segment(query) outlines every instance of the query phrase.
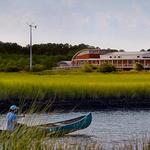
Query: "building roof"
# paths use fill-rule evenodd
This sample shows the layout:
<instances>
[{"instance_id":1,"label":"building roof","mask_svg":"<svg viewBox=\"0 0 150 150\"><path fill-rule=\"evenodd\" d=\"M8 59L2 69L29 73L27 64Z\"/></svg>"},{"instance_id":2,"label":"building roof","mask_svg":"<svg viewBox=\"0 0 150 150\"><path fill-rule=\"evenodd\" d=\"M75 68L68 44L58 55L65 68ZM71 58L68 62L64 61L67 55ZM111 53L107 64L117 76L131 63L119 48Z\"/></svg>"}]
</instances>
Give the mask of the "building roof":
<instances>
[{"instance_id":1,"label":"building roof","mask_svg":"<svg viewBox=\"0 0 150 150\"><path fill-rule=\"evenodd\" d=\"M106 55L137 55L150 54L150 52L114 52L105 54Z\"/></svg>"},{"instance_id":2,"label":"building roof","mask_svg":"<svg viewBox=\"0 0 150 150\"><path fill-rule=\"evenodd\" d=\"M77 52L72 58L72 60L76 59L77 56L81 56L87 54L94 54L101 55L112 52L112 51L116 51L112 49L106 49L92 48L86 48L88 49L84 49Z\"/></svg>"},{"instance_id":3,"label":"building roof","mask_svg":"<svg viewBox=\"0 0 150 150\"><path fill-rule=\"evenodd\" d=\"M115 52L111 53L108 53L104 55L100 55L100 59L103 60L104 58L104 60L119 59L137 59L150 58L150 52Z\"/></svg>"}]
</instances>

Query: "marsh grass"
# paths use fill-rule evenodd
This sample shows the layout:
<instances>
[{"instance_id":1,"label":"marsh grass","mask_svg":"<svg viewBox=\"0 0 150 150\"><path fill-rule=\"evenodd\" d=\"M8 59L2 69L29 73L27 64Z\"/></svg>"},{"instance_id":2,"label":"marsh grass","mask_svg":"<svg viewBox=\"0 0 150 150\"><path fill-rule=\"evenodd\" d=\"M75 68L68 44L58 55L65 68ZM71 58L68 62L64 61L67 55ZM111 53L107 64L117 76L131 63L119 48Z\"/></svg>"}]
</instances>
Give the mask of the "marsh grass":
<instances>
[{"instance_id":1,"label":"marsh grass","mask_svg":"<svg viewBox=\"0 0 150 150\"><path fill-rule=\"evenodd\" d=\"M35 128L29 128L23 127L16 130L16 131L11 133L5 132L1 133L0 136L0 149L3 150L150 150L150 140L149 138L145 139L131 139L127 141L122 142L119 146L115 146L107 147L103 146L103 144L98 142L99 141L87 140L88 139L83 140L79 139L77 140L71 139L73 140L66 140L65 137L55 137L55 138L47 136L40 131Z\"/></svg>"},{"instance_id":2,"label":"marsh grass","mask_svg":"<svg viewBox=\"0 0 150 150\"><path fill-rule=\"evenodd\" d=\"M150 150L150 138L149 137L145 137L143 138L133 138L135 139L132 138L128 140L123 142L118 146L115 146L111 149L114 150Z\"/></svg>"},{"instance_id":3,"label":"marsh grass","mask_svg":"<svg viewBox=\"0 0 150 150\"><path fill-rule=\"evenodd\" d=\"M60 100L62 101L68 99L76 99L74 100L81 99L85 100L88 99L96 99L101 100L104 98L117 98L117 99L121 98L130 99L143 98L148 99L150 96L150 73L122 74L100 74L96 73L90 74L86 73L79 75L70 74L66 75L37 75L22 73L0 73L0 99L10 99L39 100L43 100L45 99L50 101L54 100Z\"/></svg>"}]
</instances>

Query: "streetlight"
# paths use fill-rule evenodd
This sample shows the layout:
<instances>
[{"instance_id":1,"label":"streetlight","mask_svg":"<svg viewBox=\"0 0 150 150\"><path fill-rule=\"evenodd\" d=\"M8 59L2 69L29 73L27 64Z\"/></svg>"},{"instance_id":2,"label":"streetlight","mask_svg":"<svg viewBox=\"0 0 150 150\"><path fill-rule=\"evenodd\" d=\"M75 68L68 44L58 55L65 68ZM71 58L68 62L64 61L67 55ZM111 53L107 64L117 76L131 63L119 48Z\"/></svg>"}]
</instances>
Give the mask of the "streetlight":
<instances>
[{"instance_id":1,"label":"streetlight","mask_svg":"<svg viewBox=\"0 0 150 150\"><path fill-rule=\"evenodd\" d=\"M30 24L29 26L30 28L30 71L32 71L32 30L33 28L37 28L37 26L35 25Z\"/></svg>"}]
</instances>

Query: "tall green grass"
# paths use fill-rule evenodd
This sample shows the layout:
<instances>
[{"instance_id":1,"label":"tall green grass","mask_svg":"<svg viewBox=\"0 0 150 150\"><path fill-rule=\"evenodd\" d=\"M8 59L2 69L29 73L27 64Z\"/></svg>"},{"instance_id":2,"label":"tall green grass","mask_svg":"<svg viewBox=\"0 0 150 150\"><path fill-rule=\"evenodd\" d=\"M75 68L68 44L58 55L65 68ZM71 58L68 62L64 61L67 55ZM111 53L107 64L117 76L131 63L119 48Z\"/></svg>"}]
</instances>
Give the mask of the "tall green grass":
<instances>
[{"instance_id":1,"label":"tall green grass","mask_svg":"<svg viewBox=\"0 0 150 150\"><path fill-rule=\"evenodd\" d=\"M71 136L61 137L50 137L47 135L43 133L36 128L29 128L23 127L17 129L13 132L9 133L10 132L1 132L0 135L0 149L3 150L150 150L150 140L149 138L139 139L130 139L127 141L123 141L115 145L115 143L109 144L106 148L106 144L105 147L101 142L90 139L80 139L80 137L76 137L76 139L72 138Z\"/></svg>"},{"instance_id":2,"label":"tall green grass","mask_svg":"<svg viewBox=\"0 0 150 150\"><path fill-rule=\"evenodd\" d=\"M36 75L24 73L0 73L0 99L9 99L11 98L35 100L36 99L51 99L56 98L61 100L68 99L84 99L82 100L91 99L97 99L101 100L101 98L110 98L108 97L117 98L128 98L132 99L139 98L150 98L150 74L146 73L130 74L100 74L96 73L90 74L86 73L79 75L80 74L56 75Z\"/></svg>"},{"instance_id":3,"label":"tall green grass","mask_svg":"<svg viewBox=\"0 0 150 150\"><path fill-rule=\"evenodd\" d=\"M97 142L93 142L89 141L87 142L84 140L82 140L82 142L76 139L77 140L65 140L65 136L63 140L62 137L50 137L43 135L45 134L39 133L33 129L32 130L28 129L21 129L20 131L16 131L13 133L1 133L0 136L0 149L5 150L78 150L82 149L85 150L103 150L101 144L100 144Z\"/></svg>"}]
</instances>

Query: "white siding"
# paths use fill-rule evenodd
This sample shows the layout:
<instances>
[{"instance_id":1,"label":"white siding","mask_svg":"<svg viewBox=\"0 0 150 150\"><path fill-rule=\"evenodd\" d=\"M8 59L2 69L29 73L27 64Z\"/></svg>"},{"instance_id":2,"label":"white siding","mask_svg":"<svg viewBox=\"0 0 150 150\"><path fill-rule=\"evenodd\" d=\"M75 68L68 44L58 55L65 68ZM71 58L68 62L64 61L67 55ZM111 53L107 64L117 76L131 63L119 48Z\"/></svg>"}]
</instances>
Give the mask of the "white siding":
<instances>
[{"instance_id":1,"label":"white siding","mask_svg":"<svg viewBox=\"0 0 150 150\"><path fill-rule=\"evenodd\" d=\"M113 60L111 59L115 60L116 58L116 60L121 59L119 60L130 59L128 60L137 59L143 59L143 57L150 57L150 52L115 52L113 53L109 53L104 55L100 55L100 60Z\"/></svg>"}]
</instances>

